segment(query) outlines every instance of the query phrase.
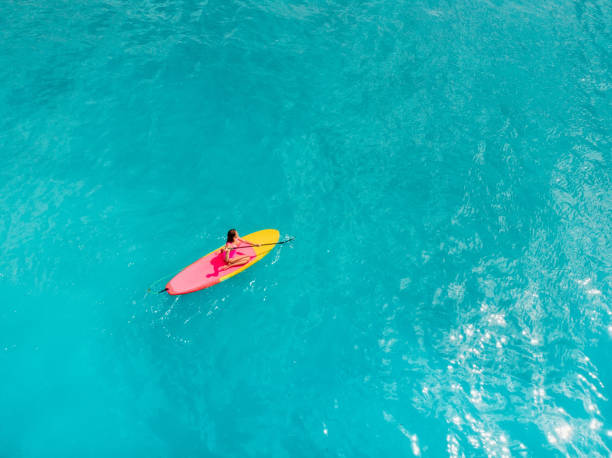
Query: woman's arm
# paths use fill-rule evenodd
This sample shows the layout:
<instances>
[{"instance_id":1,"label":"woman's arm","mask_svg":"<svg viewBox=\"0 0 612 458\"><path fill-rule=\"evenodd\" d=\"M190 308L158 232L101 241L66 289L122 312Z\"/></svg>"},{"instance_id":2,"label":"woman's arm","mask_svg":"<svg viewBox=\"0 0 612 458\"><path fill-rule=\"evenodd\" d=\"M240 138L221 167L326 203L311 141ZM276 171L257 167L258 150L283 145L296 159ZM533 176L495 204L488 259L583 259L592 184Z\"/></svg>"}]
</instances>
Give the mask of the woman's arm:
<instances>
[{"instance_id":1,"label":"woman's arm","mask_svg":"<svg viewBox=\"0 0 612 458\"><path fill-rule=\"evenodd\" d=\"M224 258L226 263L230 262L229 261L230 250L226 244L223 249L221 250L225 252L225 254Z\"/></svg>"},{"instance_id":2,"label":"woman's arm","mask_svg":"<svg viewBox=\"0 0 612 458\"><path fill-rule=\"evenodd\" d=\"M238 237L237 239L241 242L245 244L247 244L247 246L251 246L251 247L255 246L259 246L259 244L255 244L247 241L243 239Z\"/></svg>"}]
</instances>

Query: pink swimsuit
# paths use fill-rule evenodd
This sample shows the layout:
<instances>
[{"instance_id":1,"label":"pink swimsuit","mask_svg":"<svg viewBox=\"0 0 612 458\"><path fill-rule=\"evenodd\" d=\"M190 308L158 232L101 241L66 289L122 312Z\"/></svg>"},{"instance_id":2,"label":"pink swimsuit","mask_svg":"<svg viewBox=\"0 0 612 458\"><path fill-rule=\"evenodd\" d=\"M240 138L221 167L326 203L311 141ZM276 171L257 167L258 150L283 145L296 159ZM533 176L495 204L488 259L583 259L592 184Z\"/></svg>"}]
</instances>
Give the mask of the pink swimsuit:
<instances>
[{"instance_id":1,"label":"pink swimsuit","mask_svg":"<svg viewBox=\"0 0 612 458\"><path fill-rule=\"evenodd\" d=\"M226 251L230 249L228 259L230 259L234 257L238 254L237 252L238 250L232 248L236 248L236 246L234 244L226 243L225 248ZM225 262L225 252L223 255L223 259Z\"/></svg>"}]
</instances>

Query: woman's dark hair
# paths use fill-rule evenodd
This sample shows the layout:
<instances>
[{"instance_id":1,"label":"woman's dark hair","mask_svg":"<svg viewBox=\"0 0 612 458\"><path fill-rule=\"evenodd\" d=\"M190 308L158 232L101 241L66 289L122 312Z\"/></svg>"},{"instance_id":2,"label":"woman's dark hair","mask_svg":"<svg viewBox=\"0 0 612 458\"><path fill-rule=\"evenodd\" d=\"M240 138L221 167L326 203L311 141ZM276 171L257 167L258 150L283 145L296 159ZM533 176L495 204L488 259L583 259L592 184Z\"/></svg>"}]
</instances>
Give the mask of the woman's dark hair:
<instances>
[{"instance_id":1,"label":"woman's dark hair","mask_svg":"<svg viewBox=\"0 0 612 458\"><path fill-rule=\"evenodd\" d=\"M236 229L231 229L228 231L227 238L227 243L233 243L237 233Z\"/></svg>"}]
</instances>

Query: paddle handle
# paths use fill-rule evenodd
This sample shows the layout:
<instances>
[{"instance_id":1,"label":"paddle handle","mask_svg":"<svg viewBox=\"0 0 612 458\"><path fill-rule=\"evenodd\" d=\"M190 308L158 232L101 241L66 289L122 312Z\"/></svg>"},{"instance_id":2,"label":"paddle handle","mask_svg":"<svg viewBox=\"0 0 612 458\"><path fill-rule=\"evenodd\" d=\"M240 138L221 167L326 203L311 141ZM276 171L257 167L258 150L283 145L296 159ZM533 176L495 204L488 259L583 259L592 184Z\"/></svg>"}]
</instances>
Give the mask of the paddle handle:
<instances>
[{"instance_id":1,"label":"paddle handle","mask_svg":"<svg viewBox=\"0 0 612 458\"><path fill-rule=\"evenodd\" d=\"M292 238L284 241L273 243L261 244L258 246L265 246L282 244L293 241L295 238L296 237L292 237ZM233 248L230 249L230 251L238 249L252 247L257 245L250 245L248 246L241 246Z\"/></svg>"}]
</instances>

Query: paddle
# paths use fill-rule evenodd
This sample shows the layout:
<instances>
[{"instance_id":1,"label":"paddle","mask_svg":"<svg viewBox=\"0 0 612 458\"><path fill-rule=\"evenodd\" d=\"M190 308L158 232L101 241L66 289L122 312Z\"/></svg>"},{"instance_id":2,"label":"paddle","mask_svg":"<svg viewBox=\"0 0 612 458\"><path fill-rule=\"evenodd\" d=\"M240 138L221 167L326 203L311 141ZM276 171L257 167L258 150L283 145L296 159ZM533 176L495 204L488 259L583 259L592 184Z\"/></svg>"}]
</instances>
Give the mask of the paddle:
<instances>
[{"instance_id":1,"label":"paddle","mask_svg":"<svg viewBox=\"0 0 612 458\"><path fill-rule=\"evenodd\" d=\"M293 238L284 241L273 243L260 244L259 246L263 246L276 245L282 244L293 241L295 238L296 237L291 237ZM250 245L248 246L241 246L232 248L228 251L232 251L238 249L251 247L255 247L258 245Z\"/></svg>"},{"instance_id":2,"label":"paddle","mask_svg":"<svg viewBox=\"0 0 612 458\"><path fill-rule=\"evenodd\" d=\"M293 241L296 237L293 237L289 239L284 241L274 243L260 244L259 246L279 245L282 244ZM238 249L251 247L254 245L250 245L248 246L241 246L230 249L230 251ZM152 286L162 280L169 277L170 276L166 276L155 282L150 286ZM167 291L168 289L169 288L164 288L164 289L158 292L158 294L160 294ZM147 292L151 291L151 287L149 287L147 291Z\"/></svg>"}]
</instances>

